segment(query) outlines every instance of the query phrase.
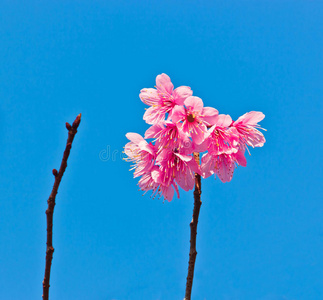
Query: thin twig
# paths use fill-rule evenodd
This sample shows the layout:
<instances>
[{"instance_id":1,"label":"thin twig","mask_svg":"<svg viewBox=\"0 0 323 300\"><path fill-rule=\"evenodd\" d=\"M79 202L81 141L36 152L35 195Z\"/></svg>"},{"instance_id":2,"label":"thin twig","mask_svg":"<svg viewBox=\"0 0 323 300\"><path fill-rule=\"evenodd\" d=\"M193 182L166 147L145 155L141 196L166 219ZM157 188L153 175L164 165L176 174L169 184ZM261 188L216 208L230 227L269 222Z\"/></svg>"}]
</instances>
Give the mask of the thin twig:
<instances>
[{"instance_id":1,"label":"thin twig","mask_svg":"<svg viewBox=\"0 0 323 300\"><path fill-rule=\"evenodd\" d=\"M201 176L195 172L195 179L194 202L193 217L190 223L191 236L190 239L190 245L189 260L188 273L186 281L186 285L185 300L191 300L191 294L193 282L195 264L196 256L197 256L196 245L197 227L199 214L201 205L202 204L201 199ZM200 162L199 153L194 152L194 158L199 166Z\"/></svg>"},{"instance_id":2,"label":"thin twig","mask_svg":"<svg viewBox=\"0 0 323 300\"><path fill-rule=\"evenodd\" d=\"M55 200L61 180L67 166L67 159L68 159L74 138L81 120L81 113L76 118L71 127L70 123L66 123L66 127L68 131L68 137L62 161L60 167L59 172L54 168L52 172L55 177L54 185L51 193L47 202L48 203L48 207L46 211L47 219L47 243L46 256L45 273L43 283L43 300L48 300L49 296L49 286L51 268L52 260L54 249L52 243L53 214L55 205Z\"/></svg>"}]
</instances>

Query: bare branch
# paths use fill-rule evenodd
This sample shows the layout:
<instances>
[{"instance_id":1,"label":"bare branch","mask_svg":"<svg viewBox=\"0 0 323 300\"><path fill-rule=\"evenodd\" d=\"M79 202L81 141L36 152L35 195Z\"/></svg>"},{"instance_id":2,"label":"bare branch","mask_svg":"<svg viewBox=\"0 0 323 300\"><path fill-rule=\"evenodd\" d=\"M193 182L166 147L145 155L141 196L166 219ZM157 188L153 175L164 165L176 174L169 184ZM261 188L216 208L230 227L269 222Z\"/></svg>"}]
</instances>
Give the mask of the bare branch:
<instances>
[{"instance_id":1,"label":"bare branch","mask_svg":"<svg viewBox=\"0 0 323 300\"><path fill-rule=\"evenodd\" d=\"M63 175L65 171L67 166L67 162L70 152L74 138L81 120L81 113L76 118L72 125L66 122L66 127L68 131L68 137L65 150L63 156L59 171L53 168L52 172L55 177L54 185L51 193L47 201L48 207L46 211L47 221L47 243L46 256L45 273L43 283L43 300L49 300L49 286L51 268L52 260L54 249L52 243L53 214L54 213L55 201L59 186Z\"/></svg>"}]
</instances>

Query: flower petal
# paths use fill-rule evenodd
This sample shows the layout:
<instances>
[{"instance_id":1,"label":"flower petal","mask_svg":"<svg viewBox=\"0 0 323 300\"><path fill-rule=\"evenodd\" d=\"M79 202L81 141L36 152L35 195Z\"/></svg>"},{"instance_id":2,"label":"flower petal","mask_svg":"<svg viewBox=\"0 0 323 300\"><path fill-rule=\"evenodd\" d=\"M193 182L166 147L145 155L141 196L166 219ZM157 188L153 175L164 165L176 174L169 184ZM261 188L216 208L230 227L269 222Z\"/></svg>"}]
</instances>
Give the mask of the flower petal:
<instances>
[{"instance_id":1,"label":"flower petal","mask_svg":"<svg viewBox=\"0 0 323 300\"><path fill-rule=\"evenodd\" d=\"M204 140L206 132L207 134L207 129L205 125L203 124L197 124L191 132L190 132L193 142L198 145L202 143Z\"/></svg>"},{"instance_id":2,"label":"flower petal","mask_svg":"<svg viewBox=\"0 0 323 300\"><path fill-rule=\"evenodd\" d=\"M199 112L201 113L203 109L203 102L201 98L194 96L190 96L184 101L184 105L188 108L190 108L195 112Z\"/></svg>"},{"instance_id":3,"label":"flower petal","mask_svg":"<svg viewBox=\"0 0 323 300\"><path fill-rule=\"evenodd\" d=\"M261 132L256 129L254 129L249 132L249 137L247 134L247 143L249 146L256 147L262 147L266 141L264 136Z\"/></svg>"},{"instance_id":4,"label":"flower petal","mask_svg":"<svg viewBox=\"0 0 323 300\"><path fill-rule=\"evenodd\" d=\"M203 155L201 160L201 164L200 168L202 173L201 175L203 178L207 178L214 174L214 160L212 156L208 153L207 153Z\"/></svg>"},{"instance_id":5,"label":"flower petal","mask_svg":"<svg viewBox=\"0 0 323 300\"><path fill-rule=\"evenodd\" d=\"M193 92L190 87L186 86L180 86L173 91L173 95L175 99L175 103L178 105L182 105L184 104L184 100L190 96L192 96Z\"/></svg>"},{"instance_id":6,"label":"flower petal","mask_svg":"<svg viewBox=\"0 0 323 300\"><path fill-rule=\"evenodd\" d=\"M186 116L186 112L184 107L179 105L176 105L172 111L172 121L176 123L182 121Z\"/></svg>"},{"instance_id":7,"label":"flower petal","mask_svg":"<svg viewBox=\"0 0 323 300\"><path fill-rule=\"evenodd\" d=\"M154 156L155 154L154 146L152 144L148 144L146 140L141 141L138 145L139 149L145 151L149 153Z\"/></svg>"},{"instance_id":8,"label":"flower petal","mask_svg":"<svg viewBox=\"0 0 323 300\"><path fill-rule=\"evenodd\" d=\"M155 168L151 171L151 177L154 181L155 182L159 184L161 183L161 172L159 168L157 167Z\"/></svg>"},{"instance_id":9,"label":"flower petal","mask_svg":"<svg viewBox=\"0 0 323 300\"><path fill-rule=\"evenodd\" d=\"M216 120L217 120L218 110L214 109L216 108L208 107L204 107L202 111L202 115L200 117L203 121L207 123L206 125L210 126L214 124L215 124Z\"/></svg>"},{"instance_id":10,"label":"flower petal","mask_svg":"<svg viewBox=\"0 0 323 300\"><path fill-rule=\"evenodd\" d=\"M234 161L233 160L230 155L220 155L217 160L217 166L216 173L220 179L223 183L231 181L235 167Z\"/></svg>"},{"instance_id":11,"label":"flower petal","mask_svg":"<svg viewBox=\"0 0 323 300\"><path fill-rule=\"evenodd\" d=\"M235 125L239 123L243 123L245 125L255 125L259 122L264 119L265 115L262 112L252 111L250 112L249 112L240 117L239 117L237 121L235 121L233 125Z\"/></svg>"},{"instance_id":12,"label":"flower petal","mask_svg":"<svg viewBox=\"0 0 323 300\"><path fill-rule=\"evenodd\" d=\"M174 181L173 184L175 190L177 194L177 198L180 198L179 190L178 187Z\"/></svg>"},{"instance_id":13,"label":"flower petal","mask_svg":"<svg viewBox=\"0 0 323 300\"><path fill-rule=\"evenodd\" d=\"M158 107L149 107L146 111L143 117L143 118L146 122L146 123L150 124L154 124L159 123L159 122L164 120L165 118L165 113L161 111Z\"/></svg>"},{"instance_id":14,"label":"flower petal","mask_svg":"<svg viewBox=\"0 0 323 300\"><path fill-rule=\"evenodd\" d=\"M244 154L245 153L245 149L241 149L241 147L238 152L235 154L234 155L235 158L237 163L241 166L246 167L247 163L247 161Z\"/></svg>"},{"instance_id":15,"label":"flower petal","mask_svg":"<svg viewBox=\"0 0 323 300\"><path fill-rule=\"evenodd\" d=\"M176 176L176 181L181 188L186 191L192 190L194 188L195 182L195 178L193 174L189 172L185 173L187 174L182 173L178 173L177 178Z\"/></svg>"},{"instance_id":16,"label":"flower petal","mask_svg":"<svg viewBox=\"0 0 323 300\"><path fill-rule=\"evenodd\" d=\"M178 157L179 157L182 161L187 162L192 160L192 156L182 154L178 153L173 153Z\"/></svg>"},{"instance_id":17,"label":"flower petal","mask_svg":"<svg viewBox=\"0 0 323 300\"><path fill-rule=\"evenodd\" d=\"M208 147L208 143L209 143L208 141L207 134L205 134L205 138L202 143L198 145L199 144L194 144L194 152L203 152L207 151Z\"/></svg>"},{"instance_id":18,"label":"flower petal","mask_svg":"<svg viewBox=\"0 0 323 300\"><path fill-rule=\"evenodd\" d=\"M141 90L139 96L142 102L150 106L155 105L157 105L160 100L160 98L156 89L150 88L146 88Z\"/></svg>"},{"instance_id":19,"label":"flower petal","mask_svg":"<svg viewBox=\"0 0 323 300\"><path fill-rule=\"evenodd\" d=\"M145 135L145 139L154 138L156 138L156 136L160 131L164 129L164 126L162 122L161 123L155 124L151 126L151 127L146 130Z\"/></svg>"},{"instance_id":20,"label":"flower petal","mask_svg":"<svg viewBox=\"0 0 323 300\"><path fill-rule=\"evenodd\" d=\"M222 127L224 128L230 126L232 122L232 117L231 119L230 115L221 114L217 116L216 115L216 120L215 122L217 127Z\"/></svg>"},{"instance_id":21,"label":"flower petal","mask_svg":"<svg viewBox=\"0 0 323 300\"><path fill-rule=\"evenodd\" d=\"M156 160L156 164L161 165L165 162L166 162L172 158L173 152L168 149L164 148L166 149L161 150L157 156Z\"/></svg>"},{"instance_id":22,"label":"flower petal","mask_svg":"<svg viewBox=\"0 0 323 300\"><path fill-rule=\"evenodd\" d=\"M201 170L199 166L195 160L196 159L192 159L192 160L187 163L187 164L190 168L193 171L191 172L197 173L201 175L202 175L202 174Z\"/></svg>"},{"instance_id":23,"label":"flower petal","mask_svg":"<svg viewBox=\"0 0 323 300\"><path fill-rule=\"evenodd\" d=\"M139 134L130 132L131 133L127 133L126 136L130 141L138 145L140 142L145 141L143 137Z\"/></svg>"},{"instance_id":24,"label":"flower petal","mask_svg":"<svg viewBox=\"0 0 323 300\"><path fill-rule=\"evenodd\" d=\"M174 86L173 85L171 81L169 76L163 73L156 77L156 84L158 92L163 93L165 93L172 94Z\"/></svg>"},{"instance_id":25,"label":"flower petal","mask_svg":"<svg viewBox=\"0 0 323 300\"><path fill-rule=\"evenodd\" d=\"M174 194L174 190L172 186L173 185L171 185L167 187L165 186L161 186L161 190L163 195L166 200L170 202L173 198Z\"/></svg>"}]
</instances>

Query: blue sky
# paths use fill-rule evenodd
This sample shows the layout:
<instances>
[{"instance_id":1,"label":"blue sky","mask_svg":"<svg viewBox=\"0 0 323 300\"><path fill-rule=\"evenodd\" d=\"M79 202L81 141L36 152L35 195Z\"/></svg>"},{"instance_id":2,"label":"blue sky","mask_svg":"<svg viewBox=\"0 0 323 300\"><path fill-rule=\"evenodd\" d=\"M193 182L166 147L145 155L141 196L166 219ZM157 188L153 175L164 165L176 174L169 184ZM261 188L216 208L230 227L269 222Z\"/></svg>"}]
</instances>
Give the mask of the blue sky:
<instances>
[{"instance_id":1,"label":"blue sky","mask_svg":"<svg viewBox=\"0 0 323 300\"><path fill-rule=\"evenodd\" d=\"M170 76L175 86L189 85L204 103L236 118L248 111L262 111L267 116L261 124L267 130L265 147L251 150L246 168L237 168L232 182L224 184L212 177L202 181L202 203L197 240L197 257L192 297L197 300L301 300L321 299L323 292L323 214L321 162L322 145L321 128L323 85L323 1L139 1L27 1L3 0L0 4L0 290L0 300L41 299L45 260L46 222L45 209L54 180L51 170L59 167L67 136L65 121L72 122L81 111L82 120L59 191L54 216L54 253L50 293L50 299L151 300L183 299L184 295L189 246L189 227L193 206L193 193L181 191L181 198L168 203L141 195L127 163L121 159L127 131L143 134L148 127L142 119L145 106L137 97L141 88L153 86L156 75L164 72ZM115 159L102 156L107 150L116 154Z\"/></svg>"}]
</instances>

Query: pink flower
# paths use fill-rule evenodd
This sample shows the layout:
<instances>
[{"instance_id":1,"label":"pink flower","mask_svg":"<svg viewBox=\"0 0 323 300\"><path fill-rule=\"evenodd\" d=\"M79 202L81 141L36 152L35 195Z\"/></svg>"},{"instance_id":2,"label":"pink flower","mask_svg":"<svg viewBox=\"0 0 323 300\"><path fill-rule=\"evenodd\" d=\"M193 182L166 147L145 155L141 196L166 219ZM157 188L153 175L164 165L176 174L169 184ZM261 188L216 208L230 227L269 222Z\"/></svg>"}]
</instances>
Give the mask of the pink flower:
<instances>
[{"instance_id":1,"label":"pink flower","mask_svg":"<svg viewBox=\"0 0 323 300\"><path fill-rule=\"evenodd\" d=\"M209 107L203 107L203 101L199 97L191 96L184 101L185 107L181 106L176 106L173 111L171 118L172 118L173 122L177 123L178 127L185 133L192 138L193 142L198 145L202 143L207 132L207 126L213 125L216 120L216 116L218 115L218 111L216 109Z\"/></svg>"},{"instance_id":2,"label":"pink flower","mask_svg":"<svg viewBox=\"0 0 323 300\"><path fill-rule=\"evenodd\" d=\"M248 145L252 147L262 147L266 141L262 133L255 128L262 129L257 123L264 119L265 115L261 112L251 111L253 112L249 112L238 118L238 120L233 123L232 126L236 128L239 134L240 138L240 142L243 146Z\"/></svg>"},{"instance_id":3,"label":"pink flower","mask_svg":"<svg viewBox=\"0 0 323 300\"><path fill-rule=\"evenodd\" d=\"M167 186L171 185L174 180L176 181L178 185L186 191L193 189L195 181L195 173L201 173L197 164L192 155L186 155L178 152L177 150L171 151L167 149L163 149L158 155L156 159L156 164L160 166L160 171L158 182L163 185Z\"/></svg>"},{"instance_id":4,"label":"pink flower","mask_svg":"<svg viewBox=\"0 0 323 300\"><path fill-rule=\"evenodd\" d=\"M224 154L229 154L236 153L238 150L239 135L236 129L230 126L232 122L231 116L222 114L215 117L215 124L210 128L205 136L204 142L200 145L199 150L202 152L208 150L209 154L214 156Z\"/></svg>"},{"instance_id":5,"label":"pink flower","mask_svg":"<svg viewBox=\"0 0 323 300\"><path fill-rule=\"evenodd\" d=\"M245 153L249 146L256 147L262 147L265 142L264 135L257 129L262 129L258 124L264 117L263 113L254 111L244 114L234 123L229 115L219 115L216 109L209 107L204 107L203 101L198 97L192 96L192 90L186 86L181 86L175 89L169 77L164 73L156 76L156 89L152 88L142 89L139 96L142 102L150 106L146 111L143 118L147 123L153 125L145 132L145 138L135 133L127 133L127 138L131 141L126 144L124 152L129 156L124 160L133 162L134 177L141 177L138 184L143 192L152 191L153 198L158 195L171 202L176 192L179 199L178 185L186 191L194 189L196 173L206 178L212 175L219 177L222 182L228 182L232 180L235 168L240 165L245 167L247 163ZM195 160L192 154L196 152L206 152L202 157L200 166ZM153 143L148 143L145 139L153 139Z\"/></svg>"},{"instance_id":6,"label":"pink flower","mask_svg":"<svg viewBox=\"0 0 323 300\"><path fill-rule=\"evenodd\" d=\"M246 160L244 154L245 148L240 148L236 153L228 154L222 154L214 156L209 153L204 154L201 161L201 171L203 174L203 178L207 178L213 174L218 176L223 183L231 181L236 165L246 166Z\"/></svg>"},{"instance_id":7,"label":"pink flower","mask_svg":"<svg viewBox=\"0 0 323 300\"><path fill-rule=\"evenodd\" d=\"M151 107L147 109L144 115L143 119L149 124L155 124L159 122L164 120L167 112L171 115L173 109L175 105L182 105L186 98L192 95L192 91L189 87L185 86L181 86L175 89L168 75L164 74L156 76L156 88L158 89L148 88L142 89L139 96L142 101L143 102Z\"/></svg>"},{"instance_id":8,"label":"pink flower","mask_svg":"<svg viewBox=\"0 0 323 300\"><path fill-rule=\"evenodd\" d=\"M158 166L153 166L153 168L142 176L138 183L140 190L144 191L144 195L145 193L151 190L152 191L152 195L151 195L154 199L158 194L160 198L162 196L163 196L165 200L169 201L169 202L173 199L174 193L174 188L176 191L178 199L179 197L179 193L178 188L175 182L173 181L169 186L165 186L159 183L158 183L161 171L160 170Z\"/></svg>"},{"instance_id":9,"label":"pink flower","mask_svg":"<svg viewBox=\"0 0 323 300\"><path fill-rule=\"evenodd\" d=\"M214 125L209 129L206 140L201 144L202 151L209 150L202 158L201 169L204 178L211 176L213 174L218 176L222 182L226 182L231 181L236 164L239 165L246 166L246 160L244 156L244 148L239 147L239 135L235 127L229 127L232 123L232 118L228 115L218 115Z\"/></svg>"},{"instance_id":10,"label":"pink flower","mask_svg":"<svg viewBox=\"0 0 323 300\"><path fill-rule=\"evenodd\" d=\"M168 202L172 201L174 194L174 189L176 190L177 194L177 198L179 198L178 188L175 183L174 181L171 186L165 186L161 185L160 187L160 191L166 201L167 200Z\"/></svg>"},{"instance_id":11,"label":"pink flower","mask_svg":"<svg viewBox=\"0 0 323 300\"><path fill-rule=\"evenodd\" d=\"M124 152L129 157L124 160L134 162L133 169L135 169L134 176L135 177L141 176L151 170L154 165L155 157L156 155L155 150L153 145L147 143L142 136L136 133L127 133L126 136L130 141L130 142L126 144Z\"/></svg>"},{"instance_id":12,"label":"pink flower","mask_svg":"<svg viewBox=\"0 0 323 300\"><path fill-rule=\"evenodd\" d=\"M181 131L177 129L179 128L174 123L167 121L165 122L161 122L152 126L146 131L145 136L146 139L150 138L154 138L156 143L156 147L158 147L157 154L164 149L174 150L175 149L184 148L186 156L193 152L191 140Z\"/></svg>"},{"instance_id":13,"label":"pink flower","mask_svg":"<svg viewBox=\"0 0 323 300\"><path fill-rule=\"evenodd\" d=\"M231 155L222 154L220 155L214 156L208 153L207 153L203 155L201 162L201 170L203 173L203 178L207 178L213 174L216 176L217 173L219 177L222 182L227 182L231 180L232 178L235 166Z\"/></svg>"},{"instance_id":14,"label":"pink flower","mask_svg":"<svg viewBox=\"0 0 323 300\"><path fill-rule=\"evenodd\" d=\"M138 183L140 189L146 192L150 190L154 191L153 192L153 195L156 191L158 194L159 185L152 177L152 172L156 170L158 170L158 168L157 166L153 166L151 170L148 172L142 175L142 176Z\"/></svg>"},{"instance_id":15,"label":"pink flower","mask_svg":"<svg viewBox=\"0 0 323 300\"><path fill-rule=\"evenodd\" d=\"M153 180L159 185L158 189L158 193L162 195L164 199L170 202L173 198L174 194L174 190L175 190L177 194L177 198L179 198L179 191L177 186L174 180L174 178L170 178L170 180L164 181L163 178L163 172L161 168L156 166L155 166L153 171L151 172Z\"/></svg>"}]
</instances>

